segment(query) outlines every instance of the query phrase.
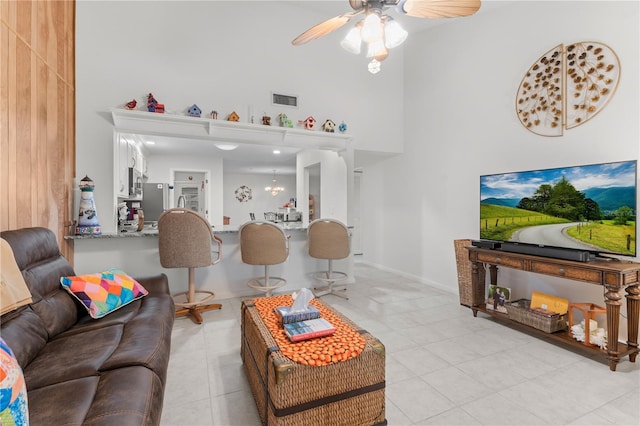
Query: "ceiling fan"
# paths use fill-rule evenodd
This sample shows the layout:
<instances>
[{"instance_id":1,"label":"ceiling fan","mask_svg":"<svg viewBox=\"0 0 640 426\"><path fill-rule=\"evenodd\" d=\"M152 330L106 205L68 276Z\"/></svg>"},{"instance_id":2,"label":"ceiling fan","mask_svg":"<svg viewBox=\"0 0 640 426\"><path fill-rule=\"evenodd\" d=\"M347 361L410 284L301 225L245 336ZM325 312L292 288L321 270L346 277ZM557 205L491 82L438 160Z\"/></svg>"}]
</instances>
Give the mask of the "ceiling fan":
<instances>
[{"instance_id":1,"label":"ceiling fan","mask_svg":"<svg viewBox=\"0 0 640 426\"><path fill-rule=\"evenodd\" d=\"M384 10L394 6L400 14L421 18L443 18L468 16L473 14L480 8L481 0L348 0L353 11L349 11L324 21L305 31L293 40L292 44L296 46L304 44L324 36L341 27L359 15L365 15L364 19L360 20L341 43L342 47L354 54L360 53L362 41L367 44L367 57L373 58L369 66L369 71L375 74L380 70L380 64L388 55L388 49L398 46L406 39L407 33L390 15L382 14Z\"/></svg>"}]
</instances>

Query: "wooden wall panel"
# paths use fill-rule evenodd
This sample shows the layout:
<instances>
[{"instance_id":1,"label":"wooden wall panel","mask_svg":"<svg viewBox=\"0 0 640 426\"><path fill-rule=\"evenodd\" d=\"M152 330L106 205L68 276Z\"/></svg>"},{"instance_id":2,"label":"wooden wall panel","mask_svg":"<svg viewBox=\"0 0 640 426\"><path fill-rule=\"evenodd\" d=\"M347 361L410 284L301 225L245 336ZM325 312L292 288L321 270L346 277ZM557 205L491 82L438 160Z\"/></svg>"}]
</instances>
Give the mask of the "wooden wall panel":
<instances>
[{"instance_id":1,"label":"wooden wall panel","mask_svg":"<svg viewBox=\"0 0 640 426\"><path fill-rule=\"evenodd\" d=\"M37 226L47 227L56 233L62 252L73 263L73 245L63 238L72 232L75 159L75 1L45 1L3 0L0 4L0 105L1 109L0 132L0 230Z\"/></svg>"}]
</instances>

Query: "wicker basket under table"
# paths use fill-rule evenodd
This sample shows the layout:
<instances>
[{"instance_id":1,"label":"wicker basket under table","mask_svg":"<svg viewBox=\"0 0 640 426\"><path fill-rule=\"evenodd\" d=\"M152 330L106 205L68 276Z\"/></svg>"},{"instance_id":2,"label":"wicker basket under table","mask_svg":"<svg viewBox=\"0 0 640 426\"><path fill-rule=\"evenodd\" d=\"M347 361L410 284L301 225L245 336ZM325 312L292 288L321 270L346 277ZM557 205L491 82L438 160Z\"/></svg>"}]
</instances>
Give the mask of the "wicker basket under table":
<instances>
[{"instance_id":1,"label":"wicker basket under table","mask_svg":"<svg viewBox=\"0 0 640 426\"><path fill-rule=\"evenodd\" d=\"M456 260L460 304L469 307L479 306L485 303L485 270L483 265L479 263L479 286L475 288L472 285L472 263L469 258L469 253L467 249L473 242L469 239L454 240L454 245Z\"/></svg>"},{"instance_id":2,"label":"wicker basket under table","mask_svg":"<svg viewBox=\"0 0 640 426\"><path fill-rule=\"evenodd\" d=\"M567 329L567 314L563 314L556 317L549 318L533 312L529 310L531 302L529 299L520 299L515 301L506 303L505 306L510 319L529 326L543 331L547 333L555 333L555 332Z\"/></svg>"},{"instance_id":3,"label":"wicker basket under table","mask_svg":"<svg viewBox=\"0 0 640 426\"><path fill-rule=\"evenodd\" d=\"M282 354L251 300L242 302L242 331L241 354L246 374L263 424L288 426L335 425L353 426L358 425L385 425L385 353L383 344L343 315L337 313L341 320L360 332L366 341L365 350L356 358L322 367L308 366L296 363Z\"/></svg>"}]
</instances>

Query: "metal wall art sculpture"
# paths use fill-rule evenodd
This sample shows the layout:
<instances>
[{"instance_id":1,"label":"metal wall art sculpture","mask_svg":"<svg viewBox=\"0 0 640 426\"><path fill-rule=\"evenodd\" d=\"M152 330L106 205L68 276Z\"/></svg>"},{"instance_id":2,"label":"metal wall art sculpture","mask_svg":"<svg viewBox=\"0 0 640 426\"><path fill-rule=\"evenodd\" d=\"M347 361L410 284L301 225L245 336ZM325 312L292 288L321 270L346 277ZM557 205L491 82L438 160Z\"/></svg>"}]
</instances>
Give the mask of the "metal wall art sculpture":
<instances>
[{"instance_id":1,"label":"metal wall art sculpture","mask_svg":"<svg viewBox=\"0 0 640 426\"><path fill-rule=\"evenodd\" d=\"M615 93L620 77L620 62L614 51L604 44L596 42L578 42L566 46L561 44L548 51L534 63L525 75L518 90L516 100L516 111L523 126L534 133L544 136L562 136L565 129L569 129L579 126L592 118L606 106Z\"/></svg>"}]
</instances>

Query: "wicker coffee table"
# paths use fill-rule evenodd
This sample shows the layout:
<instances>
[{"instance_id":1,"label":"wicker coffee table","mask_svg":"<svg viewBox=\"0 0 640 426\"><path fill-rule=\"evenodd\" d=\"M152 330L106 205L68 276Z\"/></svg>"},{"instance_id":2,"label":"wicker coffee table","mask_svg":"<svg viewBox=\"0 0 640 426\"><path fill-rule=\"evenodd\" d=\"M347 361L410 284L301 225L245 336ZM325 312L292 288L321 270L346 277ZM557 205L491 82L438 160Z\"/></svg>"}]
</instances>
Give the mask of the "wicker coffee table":
<instances>
[{"instance_id":1,"label":"wicker coffee table","mask_svg":"<svg viewBox=\"0 0 640 426\"><path fill-rule=\"evenodd\" d=\"M284 355L252 300L242 302L242 335L241 354L246 374L263 424L292 426L327 425L385 425L385 356L384 345L376 338L336 311L316 300L316 305L331 312L359 333L364 339L364 349L357 357L323 366L304 365L293 361Z\"/></svg>"}]
</instances>

